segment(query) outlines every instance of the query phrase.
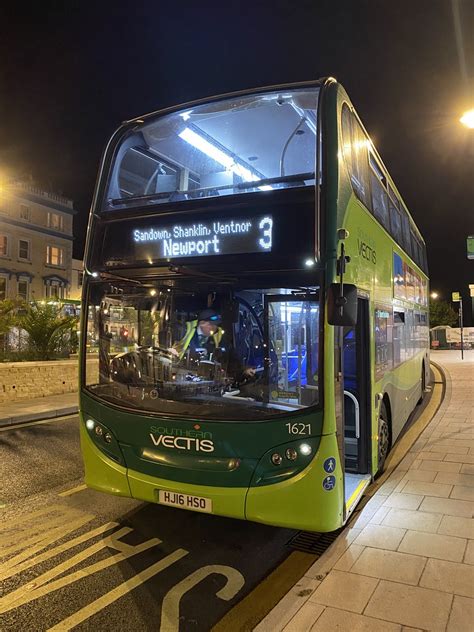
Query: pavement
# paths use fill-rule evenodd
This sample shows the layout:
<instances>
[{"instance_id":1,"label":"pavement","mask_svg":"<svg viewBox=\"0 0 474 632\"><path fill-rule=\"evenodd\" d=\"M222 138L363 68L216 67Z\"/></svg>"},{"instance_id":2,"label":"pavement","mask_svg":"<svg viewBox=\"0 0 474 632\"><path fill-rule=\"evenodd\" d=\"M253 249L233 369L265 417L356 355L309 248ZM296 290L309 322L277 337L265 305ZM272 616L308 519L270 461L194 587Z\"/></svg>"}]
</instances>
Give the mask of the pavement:
<instances>
[{"instance_id":1,"label":"pavement","mask_svg":"<svg viewBox=\"0 0 474 632\"><path fill-rule=\"evenodd\" d=\"M78 392L73 392L36 398L26 399L20 399L15 402L0 403L0 427L22 423L47 419L77 413L78 409Z\"/></svg>"},{"instance_id":2,"label":"pavement","mask_svg":"<svg viewBox=\"0 0 474 632\"><path fill-rule=\"evenodd\" d=\"M254 632L324 632L328 630L376 632L411 632L426 630L456 632L471 632L474 625L474 351L466 351L462 361L459 351L431 351L431 358L443 371L445 378L445 396L438 410L401 462L373 495L358 516L308 571L255 628Z\"/></svg>"}]
</instances>

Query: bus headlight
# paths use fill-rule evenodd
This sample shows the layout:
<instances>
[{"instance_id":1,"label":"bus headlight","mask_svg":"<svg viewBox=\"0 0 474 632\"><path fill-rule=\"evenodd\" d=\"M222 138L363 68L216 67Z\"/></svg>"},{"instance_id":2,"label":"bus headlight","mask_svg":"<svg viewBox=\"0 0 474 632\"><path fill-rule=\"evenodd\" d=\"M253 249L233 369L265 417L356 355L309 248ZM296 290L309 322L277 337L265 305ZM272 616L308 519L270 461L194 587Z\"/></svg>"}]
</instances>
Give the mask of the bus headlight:
<instances>
[{"instance_id":1,"label":"bus headlight","mask_svg":"<svg viewBox=\"0 0 474 632\"><path fill-rule=\"evenodd\" d=\"M297 451L293 448L288 448L285 453L286 458L291 461L297 460L296 459L298 455Z\"/></svg>"},{"instance_id":2,"label":"bus headlight","mask_svg":"<svg viewBox=\"0 0 474 632\"><path fill-rule=\"evenodd\" d=\"M273 453L271 457L271 460L273 464L277 466L281 464L283 459L281 455L278 453Z\"/></svg>"},{"instance_id":3,"label":"bus headlight","mask_svg":"<svg viewBox=\"0 0 474 632\"><path fill-rule=\"evenodd\" d=\"M86 418L85 425L89 434L95 445L99 449L116 462L125 465L125 461L118 442L114 435L107 427L91 418Z\"/></svg>"},{"instance_id":4,"label":"bus headlight","mask_svg":"<svg viewBox=\"0 0 474 632\"><path fill-rule=\"evenodd\" d=\"M317 454L321 438L320 436L309 436L302 439L290 441L274 446L265 452L260 458L254 470L251 482L251 486L258 486L281 482L294 476L305 469Z\"/></svg>"}]
</instances>

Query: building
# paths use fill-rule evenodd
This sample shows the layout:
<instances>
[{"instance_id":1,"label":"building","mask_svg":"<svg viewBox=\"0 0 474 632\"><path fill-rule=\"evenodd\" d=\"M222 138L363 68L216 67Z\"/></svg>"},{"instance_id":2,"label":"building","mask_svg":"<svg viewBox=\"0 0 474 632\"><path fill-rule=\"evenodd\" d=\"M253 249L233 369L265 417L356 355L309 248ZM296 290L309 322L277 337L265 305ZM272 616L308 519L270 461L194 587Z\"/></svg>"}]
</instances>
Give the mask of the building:
<instances>
[{"instance_id":1,"label":"building","mask_svg":"<svg viewBox=\"0 0 474 632\"><path fill-rule=\"evenodd\" d=\"M72 268L71 285L69 294L68 298L75 301L79 301L81 300L83 280L83 261L78 259L72 258Z\"/></svg>"},{"instance_id":2,"label":"building","mask_svg":"<svg viewBox=\"0 0 474 632\"><path fill-rule=\"evenodd\" d=\"M27 301L49 299L68 299L71 290L72 262L73 222L74 211L72 201L59 195L44 190L29 182L22 182L10 185L2 190L0 196L0 300L7 298L21 298Z\"/></svg>"}]
</instances>

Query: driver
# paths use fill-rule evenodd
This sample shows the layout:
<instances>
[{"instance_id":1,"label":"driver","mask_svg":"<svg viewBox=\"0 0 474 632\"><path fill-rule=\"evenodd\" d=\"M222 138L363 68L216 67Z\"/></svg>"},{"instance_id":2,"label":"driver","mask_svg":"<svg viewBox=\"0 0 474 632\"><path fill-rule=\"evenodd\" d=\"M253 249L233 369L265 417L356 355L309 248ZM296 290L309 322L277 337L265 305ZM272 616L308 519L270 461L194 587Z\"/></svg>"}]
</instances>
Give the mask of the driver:
<instances>
[{"instance_id":1,"label":"driver","mask_svg":"<svg viewBox=\"0 0 474 632\"><path fill-rule=\"evenodd\" d=\"M186 332L183 338L172 347L167 350L181 360L189 349L192 352L198 352L203 349L208 357L219 348L225 331L220 326L223 318L214 310L209 308L201 311L196 320L186 321ZM254 377L256 372L254 367L246 367L236 372L240 374L240 379L245 378Z\"/></svg>"},{"instance_id":2,"label":"driver","mask_svg":"<svg viewBox=\"0 0 474 632\"><path fill-rule=\"evenodd\" d=\"M208 357L214 352L221 342L224 331L219 325L221 322L221 317L214 309L204 309L198 315L198 319L186 322L186 332L183 338L167 351L182 359L188 350L195 351L203 348L206 352Z\"/></svg>"}]
</instances>

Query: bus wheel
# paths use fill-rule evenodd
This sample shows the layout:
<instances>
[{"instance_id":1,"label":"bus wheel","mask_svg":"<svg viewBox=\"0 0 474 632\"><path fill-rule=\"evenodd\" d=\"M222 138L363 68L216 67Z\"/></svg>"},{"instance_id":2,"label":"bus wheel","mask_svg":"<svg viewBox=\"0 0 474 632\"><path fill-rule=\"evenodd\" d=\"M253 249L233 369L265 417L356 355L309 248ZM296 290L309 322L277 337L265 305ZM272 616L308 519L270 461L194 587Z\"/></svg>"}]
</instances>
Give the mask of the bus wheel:
<instances>
[{"instance_id":1,"label":"bus wheel","mask_svg":"<svg viewBox=\"0 0 474 632\"><path fill-rule=\"evenodd\" d=\"M383 471L386 458L388 454L390 445L390 434L388 417L385 404L383 401L380 406L378 425L378 468L377 472L379 475Z\"/></svg>"}]
</instances>

